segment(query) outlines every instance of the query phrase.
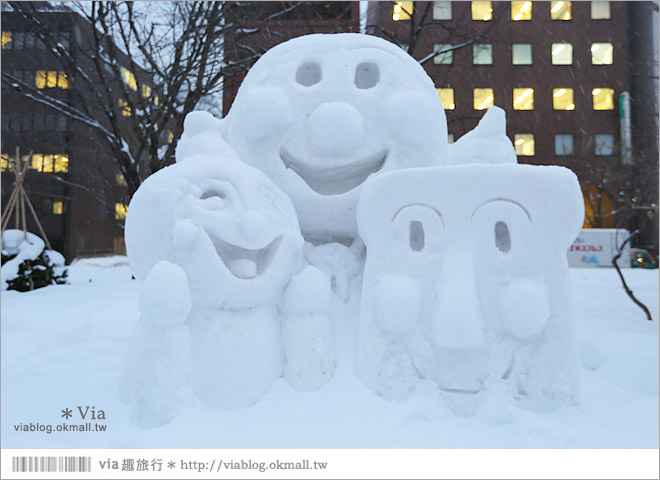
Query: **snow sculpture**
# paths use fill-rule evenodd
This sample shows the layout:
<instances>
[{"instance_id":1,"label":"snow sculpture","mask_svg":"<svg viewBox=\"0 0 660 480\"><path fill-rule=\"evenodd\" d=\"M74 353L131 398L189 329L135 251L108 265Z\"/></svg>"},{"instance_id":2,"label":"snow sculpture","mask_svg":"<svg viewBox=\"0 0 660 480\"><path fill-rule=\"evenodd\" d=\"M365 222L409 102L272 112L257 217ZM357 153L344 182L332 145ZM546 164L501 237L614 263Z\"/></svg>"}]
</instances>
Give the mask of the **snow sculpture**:
<instances>
[{"instance_id":1,"label":"snow sculpture","mask_svg":"<svg viewBox=\"0 0 660 480\"><path fill-rule=\"evenodd\" d=\"M372 389L386 398L405 399L420 380L434 381L447 398L460 394L467 400L470 393L482 398L490 385L506 385L525 408L540 410L574 402L577 394L576 361L570 316L566 252L581 227L584 212L580 187L574 174L564 167L516 165L472 165L409 169L386 173L365 183L358 206L357 217L360 234L367 247L359 330L358 373Z\"/></svg>"},{"instance_id":2,"label":"snow sculpture","mask_svg":"<svg viewBox=\"0 0 660 480\"><path fill-rule=\"evenodd\" d=\"M322 242L339 241L348 243L357 236L355 210L361 185L371 174L408 166L430 166L444 164L447 147L447 133L445 113L432 81L417 62L397 46L377 37L357 34L317 34L296 38L274 47L261 57L245 77L227 117L219 123L223 137L239 154L242 160L260 169L293 200L305 239Z\"/></svg>"},{"instance_id":3,"label":"snow sculpture","mask_svg":"<svg viewBox=\"0 0 660 480\"><path fill-rule=\"evenodd\" d=\"M193 384L196 395L208 405L229 408L251 405L264 395L275 380L284 375L294 387L302 390L319 388L333 375L335 364L333 339L328 317L329 281L314 267L303 268L303 243L294 209L289 199L261 172L236 160L236 156L220 138L209 136L208 113L186 118L186 129L197 122L198 133L189 135L184 149L178 152L177 164L166 168L149 177L132 198L126 221L126 241L129 259L137 279L144 281L159 261L165 260L179 266L187 276L192 306L186 322L190 330ZM214 141L217 148L208 148ZM203 140L207 145L195 145Z\"/></svg>"},{"instance_id":4,"label":"snow sculpture","mask_svg":"<svg viewBox=\"0 0 660 480\"><path fill-rule=\"evenodd\" d=\"M177 266L165 261L160 261L149 272L141 290L139 304L141 315L135 328L125 363L120 386L120 396L123 402L131 405L131 419L137 425L149 428L157 427L169 422L190 402L190 390L192 381L190 339L190 332L185 322L191 308L191 299L185 272Z\"/></svg>"},{"instance_id":5,"label":"snow sculpture","mask_svg":"<svg viewBox=\"0 0 660 480\"><path fill-rule=\"evenodd\" d=\"M517 157L514 146L506 135L506 118L505 111L498 107L493 106L488 109L476 127L461 137L454 143L449 145L448 164L452 165L473 163L486 164L517 163Z\"/></svg>"}]
</instances>

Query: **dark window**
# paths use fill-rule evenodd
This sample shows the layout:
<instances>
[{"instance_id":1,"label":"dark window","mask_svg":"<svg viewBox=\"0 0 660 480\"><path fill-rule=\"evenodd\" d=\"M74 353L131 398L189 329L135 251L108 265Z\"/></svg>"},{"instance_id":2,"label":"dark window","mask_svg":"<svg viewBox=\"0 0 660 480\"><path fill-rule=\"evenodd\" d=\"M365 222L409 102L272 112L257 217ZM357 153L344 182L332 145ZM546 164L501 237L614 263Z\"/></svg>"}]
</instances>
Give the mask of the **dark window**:
<instances>
[{"instance_id":1,"label":"dark window","mask_svg":"<svg viewBox=\"0 0 660 480\"><path fill-rule=\"evenodd\" d=\"M23 32L14 32L13 37L13 48L17 50L20 50L25 48L25 33Z\"/></svg>"},{"instance_id":2,"label":"dark window","mask_svg":"<svg viewBox=\"0 0 660 480\"><path fill-rule=\"evenodd\" d=\"M24 132L32 132L32 116L30 113L26 113L21 115L22 119L22 126L21 130Z\"/></svg>"},{"instance_id":3,"label":"dark window","mask_svg":"<svg viewBox=\"0 0 660 480\"><path fill-rule=\"evenodd\" d=\"M67 129L67 119L65 115L57 115L57 123L56 127L57 131L66 131Z\"/></svg>"},{"instance_id":4,"label":"dark window","mask_svg":"<svg viewBox=\"0 0 660 480\"><path fill-rule=\"evenodd\" d=\"M8 132L9 130L9 115L7 114L2 114L1 117L1 128L3 132Z\"/></svg>"},{"instance_id":5,"label":"dark window","mask_svg":"<svg viewBox=\"0 0 660 480\"><path fill-rule=\"evenodd\" d=\"M35 132L43 132L45 128L44 121L44 115L42 114L34 114L33 119L33 127Z\"/></svg>"},{"instance_id":6,"label":"dark window","mask_svg":"<svg viewBox=\"0 0 660 480\"><path fill-rule=\"evenodd\" d=\"M50 132L55 130L56 118L55 120L56 115L52 114L46 114L45 117L45 131L46 131Z\"/></svg>"}]
</instances>

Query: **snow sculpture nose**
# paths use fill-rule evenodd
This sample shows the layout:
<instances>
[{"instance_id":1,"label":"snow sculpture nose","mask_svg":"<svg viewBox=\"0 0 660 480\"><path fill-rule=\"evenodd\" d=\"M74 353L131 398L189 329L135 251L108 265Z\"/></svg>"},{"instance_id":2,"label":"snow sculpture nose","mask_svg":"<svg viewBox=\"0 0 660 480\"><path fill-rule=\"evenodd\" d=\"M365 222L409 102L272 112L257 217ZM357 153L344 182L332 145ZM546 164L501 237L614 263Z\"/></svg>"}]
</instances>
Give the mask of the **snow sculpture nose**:
<instances>
[{"instance_id":1,"label":"snow sculpture nose","mask_svg":"<svg viewBox=\"0 0 660 480\"><path fill-rule=\"evenodd\" d=\"M435 318L431 327L431 333L433 344L438 347L444 348L457 349L478 347L484 345L484 324L477 287L472 253L464 248L450 248L446 253L441 272Z\"/></svg>"},{"instance_id":2,"label":"snow sculpture nose","mask_svg":"<svg viewBox=\"0 0 660 480\"><path fill-rule=\"evenodd\" d=\"M360 146L364 133L364 121L362 115L351 105L341 102L328 102L319 106L311 115L308 122L308 136L312 150L317 154L323 156L332 156L343 155L353 151Z\"/></svg>"}]
</instances>

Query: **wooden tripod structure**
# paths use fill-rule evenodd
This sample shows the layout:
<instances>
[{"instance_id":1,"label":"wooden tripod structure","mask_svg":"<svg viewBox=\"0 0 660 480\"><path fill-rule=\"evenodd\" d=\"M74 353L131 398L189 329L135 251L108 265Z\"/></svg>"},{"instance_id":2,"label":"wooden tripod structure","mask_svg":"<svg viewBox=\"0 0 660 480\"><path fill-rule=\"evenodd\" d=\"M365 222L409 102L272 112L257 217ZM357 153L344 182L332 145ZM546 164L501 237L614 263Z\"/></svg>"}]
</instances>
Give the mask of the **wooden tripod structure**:
<instances>
[{"instance_id":1,"label":"wooden tripod structure","mask_svg":"<svg viewBox=\"0 0 660 480\"><path fill-rule=\"evenodd\" d=\"M11 169L14 173L15 177L14 184L14 189L2 214L2 219L0 237L1 238L7 228L10 218L14 216L14 225L15 229L22 229L24 233L24 237L27 241L27 225L26 206L30 213L48 250L52 250L51 246L40 222L36 212L25 191L24 186L25 177L32 158L32 151L28 156L28 161L22 163L20 159L19 148L17 148L15 157L8 159Z\"/></svg>"}]
</instances>

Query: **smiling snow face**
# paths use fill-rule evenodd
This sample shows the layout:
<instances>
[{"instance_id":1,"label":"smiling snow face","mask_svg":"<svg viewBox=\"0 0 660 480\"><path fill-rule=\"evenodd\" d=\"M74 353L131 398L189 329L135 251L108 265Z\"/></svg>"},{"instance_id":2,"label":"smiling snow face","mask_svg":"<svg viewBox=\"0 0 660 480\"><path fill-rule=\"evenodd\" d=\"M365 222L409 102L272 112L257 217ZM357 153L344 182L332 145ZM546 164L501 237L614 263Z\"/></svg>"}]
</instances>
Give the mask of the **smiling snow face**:
<instances>
[{"instance_id":1,"label":"smiling snow face","mask_svg":"<svg viewBox=\"0 0 660 480\"><path fill-rule=\"evenodd\" d=\"M239 308L247 306L276 303L282 290L301 262L302 242L294 209L289 200L260 172L231 158L224 161L193 156L185 162L165 168L148 178L134 196L129 208L126 224L126 244L131 265L138 279L143 280L151 268L160 260L167 260L180 266L186 272L194 303L210 306Z\"/></svg>"},{"instance_id":2,"label":"smiling snow face","mask_svg":"<svg viewBox=\"0 0 660 480\"><path fill-rule=\"evenodd\" d=\"M409 166L430 166L444 163L447 144L445 113L432 82L418 63L398 47L377 37L355 34L302 36L271 49L250 70L239 91L229 114L222 124L224 138L239 154L244 161L264 171L294 202L305 238L326 241L348 239L356 237L355 207L362 183L370 176L379 172Z\"/></svg>"}]
</instances>

